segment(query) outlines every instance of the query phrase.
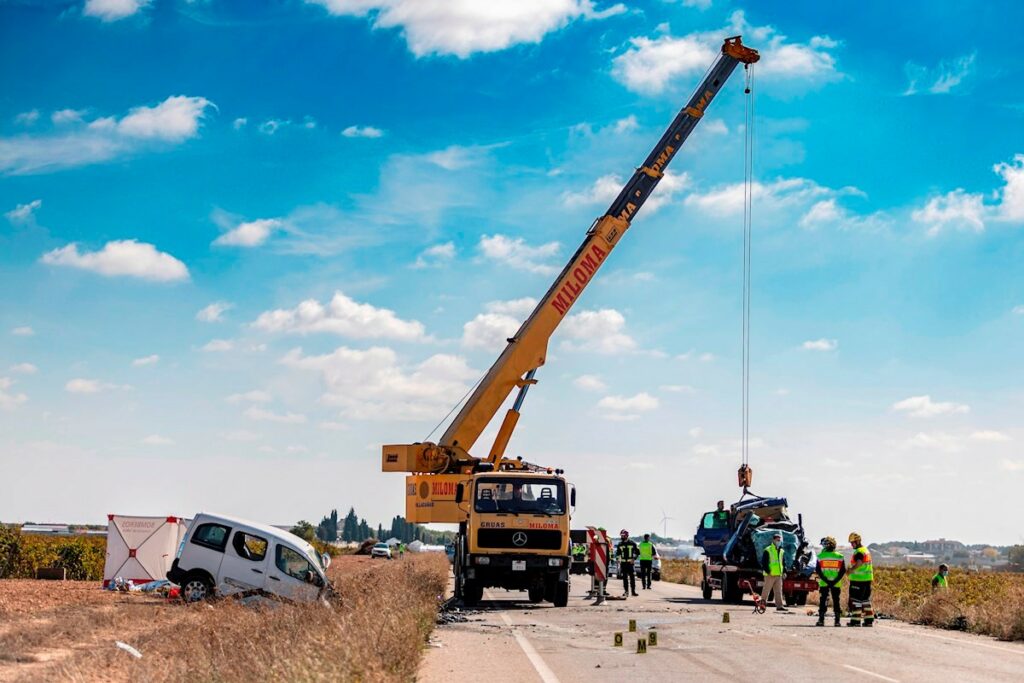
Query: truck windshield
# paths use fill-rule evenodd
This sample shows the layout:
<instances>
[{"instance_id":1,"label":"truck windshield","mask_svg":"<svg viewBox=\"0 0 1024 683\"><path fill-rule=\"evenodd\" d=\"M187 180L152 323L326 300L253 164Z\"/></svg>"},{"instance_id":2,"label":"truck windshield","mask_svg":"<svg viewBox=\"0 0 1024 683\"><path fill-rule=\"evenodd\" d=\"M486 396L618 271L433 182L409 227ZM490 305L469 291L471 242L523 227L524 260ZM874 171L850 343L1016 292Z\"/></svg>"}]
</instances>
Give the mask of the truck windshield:
<instances>
[{"instance_id":1,"label":"truck windshield","mask_svg":"<svg viewBox=\"0 0 1024 683\"><path fill-rule=\"evenodd\" d=\"M500 478L482 478L477 480L475 486L475 511L480 512L563 514L566 510L564 481L556 479L502 477Z\"/></svg>"}]
</instances>

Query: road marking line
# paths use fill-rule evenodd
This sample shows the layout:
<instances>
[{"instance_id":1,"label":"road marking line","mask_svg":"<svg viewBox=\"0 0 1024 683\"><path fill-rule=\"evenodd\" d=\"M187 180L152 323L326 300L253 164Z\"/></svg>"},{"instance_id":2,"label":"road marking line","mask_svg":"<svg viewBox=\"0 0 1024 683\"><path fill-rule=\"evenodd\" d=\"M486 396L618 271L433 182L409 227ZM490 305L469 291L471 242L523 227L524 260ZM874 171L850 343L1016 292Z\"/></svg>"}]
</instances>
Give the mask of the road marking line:
<instances>
[{"instance_id":1,"label":"road marking line","mask_svg":"<svg viewBox=\"0 0 1024 683\"><path fill-rule=\"evenodd\" d=\"M888 681L891 683L901 683L896 679L892 678L876 673L857 667L850 665L844 664L843 667L864 674L875 677L882 680Z\"/></svg>"},{"instance_id":2,"label":"road marking line","mask_svg":"<svg viewBox=\"0 0 1024 683\"><path fill-rule=\"evenodd\" d=\"M559 680L552 670L548 667L539 654L533 647L526 638L513 624L506 614L500 613L500 617L505 624L510 628L514 637L533 667L544 683L560 683Z\"/></svg>"},{"instance_id":3,"label":"road marking line","mask_svg":"<svg viewBox=\"0 0 1024 683\"><path fill-rule=\"evenodd\" d=\"M906 633L906 635L918 636L918 635L956 643L970 645L987 648L1019 655L1024 655L1024 650L1001 647L985 643L975 642L973 640L952 638L937 635L928 633L915 632L911 633ZM898 632L904 633L897 629L888 629Z\"/></svg>"},{"instance_id":4,"label":"road marking line","mask_svg":"<svg viewBox=\"0 0 1024 683\"><path fill-rule=\"evenodd\" d=\"M748 637L754 637L753 634L750 634L743 631L737 630L734 631L734 633Z\"/></svg>"}]
</instances>

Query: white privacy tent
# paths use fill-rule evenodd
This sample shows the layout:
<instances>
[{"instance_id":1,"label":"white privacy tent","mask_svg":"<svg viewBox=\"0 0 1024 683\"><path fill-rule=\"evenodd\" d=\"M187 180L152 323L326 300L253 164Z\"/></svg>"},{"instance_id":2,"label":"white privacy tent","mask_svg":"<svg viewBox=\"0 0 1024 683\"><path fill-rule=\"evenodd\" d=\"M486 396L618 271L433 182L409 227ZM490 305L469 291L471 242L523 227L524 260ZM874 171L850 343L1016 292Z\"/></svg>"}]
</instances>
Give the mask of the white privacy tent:
<instances>
[{"instance_id":1,"label":"white privacy tent","mask_svg":"<svg viewBox=\"0 0 1024 683\"><path fill-rule=\"evenodd\" d=\"M107 544L103 586L107 587L118 576L138 584L165 578L191 520L173 516L161 517L142 517L110 514L108 518Z\"/></svg>"}]
</instances>

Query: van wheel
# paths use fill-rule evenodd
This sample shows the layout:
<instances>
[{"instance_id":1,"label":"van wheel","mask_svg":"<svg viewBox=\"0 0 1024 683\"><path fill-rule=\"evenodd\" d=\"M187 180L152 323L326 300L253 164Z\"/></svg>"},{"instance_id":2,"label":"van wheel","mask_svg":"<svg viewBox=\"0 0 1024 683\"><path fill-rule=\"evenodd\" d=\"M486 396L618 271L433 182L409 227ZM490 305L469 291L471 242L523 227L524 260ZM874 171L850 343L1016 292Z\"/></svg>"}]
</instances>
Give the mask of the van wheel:
<instances>
[{"instance_id":1,"label":"van wheel","mask_svg":"<svg viewBox=\"0 0 1024 683\"><path fill-rule=\"evenodd\" d=\"M213 586L209 579L204 576L197 574L190 574L185 580L180 588L180 594L183 601L187 603L200 602L213 596Z\"/></svg>"}]
</instances>

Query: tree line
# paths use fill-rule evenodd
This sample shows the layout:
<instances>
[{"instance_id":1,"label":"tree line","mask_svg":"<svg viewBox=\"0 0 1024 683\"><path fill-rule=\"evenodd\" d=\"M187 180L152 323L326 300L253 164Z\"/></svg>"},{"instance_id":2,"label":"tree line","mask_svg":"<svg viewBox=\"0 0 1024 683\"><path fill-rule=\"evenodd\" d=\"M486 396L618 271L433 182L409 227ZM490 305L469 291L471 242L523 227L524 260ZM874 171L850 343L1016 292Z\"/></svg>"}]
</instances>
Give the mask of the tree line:
<instances>
[{"instance_id":1,"label":"tree line","mask_svg":"<svg viewBox=\"0 0 1024 683\"><path fill-rule=\"evenodd\" d=\"M352 507L349 511L343 518L339 517L338 511L334 509L315 526L304 520L295 525L291 532L310 541L314 538L327 543L340 542L361 542L371 539L382 541L395 538L405 543L410 543L417 540L430 545L444 544L453 538L454 532L430 530L421 525L408 522L403 516L396 515L388 528L379 523L375 529L368 524L365 518L360 518Z\"/></svg>"}]
</instances>

